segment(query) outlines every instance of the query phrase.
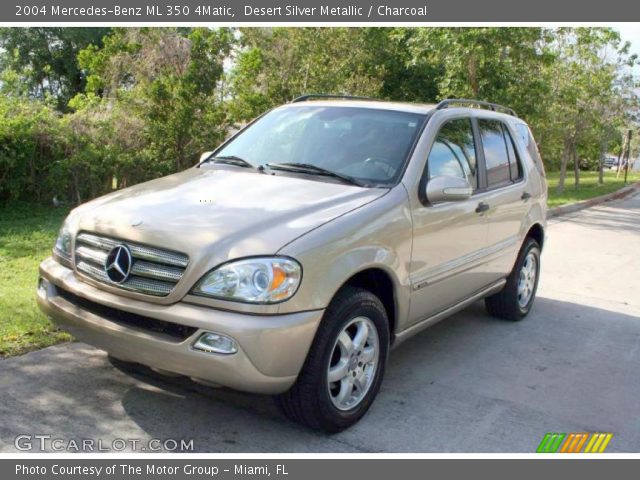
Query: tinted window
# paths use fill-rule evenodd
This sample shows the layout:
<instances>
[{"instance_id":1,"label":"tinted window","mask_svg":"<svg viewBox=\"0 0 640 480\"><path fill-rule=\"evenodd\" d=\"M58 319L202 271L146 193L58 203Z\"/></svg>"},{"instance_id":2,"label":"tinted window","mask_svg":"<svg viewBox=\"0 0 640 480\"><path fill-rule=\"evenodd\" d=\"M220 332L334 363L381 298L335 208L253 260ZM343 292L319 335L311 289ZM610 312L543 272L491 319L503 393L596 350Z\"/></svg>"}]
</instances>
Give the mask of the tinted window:
<instances>
[{"instance_id":1,"label":"tinted window","mask_svg":"<svg viewBox=\"0 0 640 480\"><path fill-rule=\"evenodd\" d=\"M529 128L526 124L522 123L518 123L516 126L516 130L518 134L521 138L526 148L529 155L540 172L544 177L545 173L543 163L536 143L531 132Z\"/></svg>"},{"instance_id":2,"label":"tinted window","mask_svg":"<svg viewBox=\"0 0 640 480\"><path fill-rule=\"evenodd\" d=\"M448 122L440 129L430 152L428 160L429 178L441 175L455 176L467 179L475 189L477 185L476 174L476 152L470 119L459 119Z\"/></svg>"},{"instance_id":3,"label":"tinted window","mask_svg":"<svg viewBox=\"0 0 640 480\"><path fill-rule=\"evenodd\" d=\"M507 128L503 126L505 136L508 150L510 167L510 173L511 181L515 182L522 178L522 173L521 162L514 142Z\"/></svg>"},{"instance_id":4,"label":"tinted window","mask_svg":"<svg viewBox=\"0 0 640 480\"><path fill-rule=\"evenodd\" d=\"M284 107L273 110L254 123L215 154L219 156L238 156L257 166L267 163L307 163L363 180L383 184L389 184L395 181L401 173L413 143L425 119L424 115L397 111L350 107L331 107L314 105L299 107Z\"/></svg>"},{"instance_id":5,"label":"tinted window","mask_svg":"<svg viewBox=\"0 0 640 480\"><path fill-rule=\"evenodd\" d=\"M486 161L487 179L488 187L491 188L508 184L511 182L509 157L506 143L501 121L481 119L478 122Z\"/></svg>"}]
</instances>

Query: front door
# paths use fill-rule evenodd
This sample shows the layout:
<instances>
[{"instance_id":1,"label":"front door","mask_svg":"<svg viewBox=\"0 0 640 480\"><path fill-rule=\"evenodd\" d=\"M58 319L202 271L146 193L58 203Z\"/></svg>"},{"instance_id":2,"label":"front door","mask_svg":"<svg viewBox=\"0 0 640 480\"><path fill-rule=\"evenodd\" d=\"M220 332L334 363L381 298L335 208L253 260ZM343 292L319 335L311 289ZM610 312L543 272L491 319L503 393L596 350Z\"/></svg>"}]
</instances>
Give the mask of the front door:
<instances>
[{"instance_id":1,"label":"front door","mask_svg":"<svg viewBox=\"0 0 640 480\"><path fill-rule=\"evenodd\" d=\"M483 266L488 234L487 221L483 211L478 211L479 200L473 196L466 200L431 205L423 198L413 198L412 213L414 229L414 235L411 271L412 294L410 312L410 324L416 323L455 304L487 285L486 270ZM429 151L424 180L419 184L422 191L428 179L440 175L459 176L468 180L474 188L474 193L478 186L478 177L476 148L471 120L467 117L448 119L441 125Z\"/></svg>"}]
</instances>

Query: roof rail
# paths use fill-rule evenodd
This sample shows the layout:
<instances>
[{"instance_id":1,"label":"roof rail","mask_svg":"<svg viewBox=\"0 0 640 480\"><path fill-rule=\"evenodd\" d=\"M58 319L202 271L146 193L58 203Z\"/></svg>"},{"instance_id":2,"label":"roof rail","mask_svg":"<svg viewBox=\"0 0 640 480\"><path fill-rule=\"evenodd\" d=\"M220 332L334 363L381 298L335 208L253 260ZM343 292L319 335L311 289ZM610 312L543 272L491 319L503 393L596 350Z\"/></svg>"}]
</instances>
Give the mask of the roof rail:
<instances>
[{"instance_id":1,"label":"roof rail","mask_svg":"<svg viewBox=\"0 0 640 480\"><path fill-rule=\"evenodd\" d=\"M462 105L466 104L473 105L480 107L484 107L493 111L502 111L512 116L517 117L517 115L513 109L497 104L488 102L470 99L462 99L446 99L442 101L437 104L436 109L440 110L448 107L451 105Z\"/></svg>"},{"instance_id":2,"label":"roof rail","mask_svg":"<svg viewBox=\"0 0 640 480\"><path fill-rule=\"evenodd\" d=\"M378 100L370 97L353 96L349 95L329 94L306 94L295 98L289 103L297 103L315 99L337 99L360 100Z\"/></svg>"}]
</instances>

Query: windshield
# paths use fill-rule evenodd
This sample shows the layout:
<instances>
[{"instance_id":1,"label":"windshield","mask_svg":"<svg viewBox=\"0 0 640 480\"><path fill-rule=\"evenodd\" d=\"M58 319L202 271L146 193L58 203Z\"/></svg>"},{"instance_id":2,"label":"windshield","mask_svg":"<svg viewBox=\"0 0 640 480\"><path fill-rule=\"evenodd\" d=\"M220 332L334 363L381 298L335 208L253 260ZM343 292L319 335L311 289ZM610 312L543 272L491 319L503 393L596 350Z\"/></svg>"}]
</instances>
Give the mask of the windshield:
<instances>
[{"instance_id":1,"label":"windshield","mask_svg":"<svg viewBox=\"0 0 640 480\"><path fill-rule=\"evenodd\" d=\"M383 185L393 185L401 173L412 145L425 119L425 115L403 112L363 108L314 106L280 108L270 112L258 120L216 153L216 157L237 157L247 161L256 167L267 164L305 164L314 166L368 183Z\"/></svg>"}]
</instances>

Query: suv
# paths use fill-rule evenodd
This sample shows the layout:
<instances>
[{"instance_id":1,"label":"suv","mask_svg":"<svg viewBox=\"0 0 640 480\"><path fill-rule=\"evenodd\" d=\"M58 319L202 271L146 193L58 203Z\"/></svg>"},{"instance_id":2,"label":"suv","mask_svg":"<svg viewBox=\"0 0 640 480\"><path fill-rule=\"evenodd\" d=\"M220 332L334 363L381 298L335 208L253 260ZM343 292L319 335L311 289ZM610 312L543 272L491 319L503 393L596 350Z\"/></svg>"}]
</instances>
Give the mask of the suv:
<instances>
[{"instance_id":1,"label":"suv","mask_svg":"<svg viewBox=\"0 0 640 480\"><path fill-rule=\"evenodd\" d=\"M305 96L262 115L186 171L108 194L74 209L63 224L51 256L41 264L37 295L39 307L59 325L77 338L105 350L118 362L142 364L162 373L181 374L205 384L274 395L287 417L312 427L335 433L353 424L365 414L380 389L390 348L483 297L490 314L509 320L521 320L532 308L538 282L546 216L546 186L542 162L528 126L507 108L470 100L447 100L432 106L315 95Z\"/></svg>"},{"instance_id":2,"label":"suv","mask_svg":"<svg viewBox=\"0 0 640 480\"><path fill-rule=\"evenodd\" d=\"M603 165L607 168L612 169L618 166L618 158L615 156L611 155L607 155L604 159Z\"/></svg>"}]
</instances>

